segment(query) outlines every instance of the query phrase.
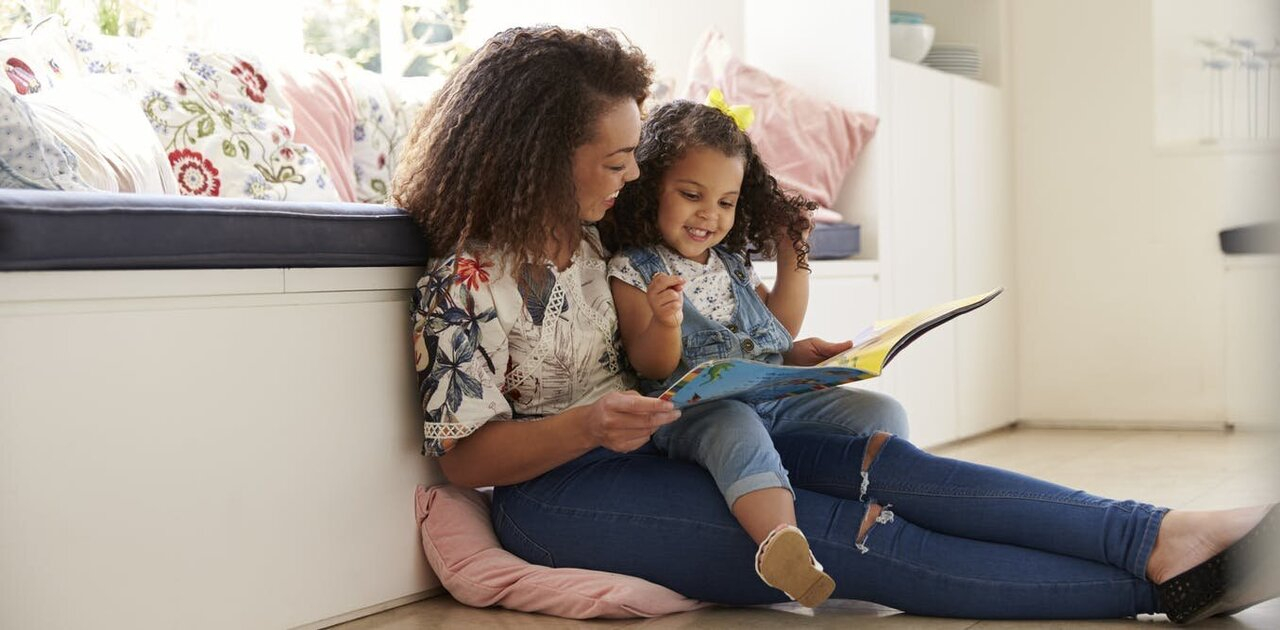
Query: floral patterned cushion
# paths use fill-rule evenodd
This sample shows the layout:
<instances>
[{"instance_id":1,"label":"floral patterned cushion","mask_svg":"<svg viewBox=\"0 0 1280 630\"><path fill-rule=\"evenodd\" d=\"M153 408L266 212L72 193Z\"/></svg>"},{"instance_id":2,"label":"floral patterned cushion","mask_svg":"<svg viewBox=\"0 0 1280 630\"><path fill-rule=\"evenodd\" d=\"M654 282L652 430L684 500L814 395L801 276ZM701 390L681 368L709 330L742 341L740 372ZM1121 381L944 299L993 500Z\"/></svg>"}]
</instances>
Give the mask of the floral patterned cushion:
<instances>
[{"instance_id":1,"label":"floral patterned cushion","mask_svg":"<svg viewBox=\"0 0 1280 630\"><path fill-rule=\"evenodd\" d=\"M311 146L297 140L295 113L278 74L266 67L258 57L172 48L148 40L66 32L58 21L51 23L39 34L42 47L58 54L30 53L36 39L0 40L0 49L22 50L21 63L11 69L25 89L40 89L55 80L35 68L61 69L67 76L122 75L157 135L184 194L259 198L263 199L336 201L340 197L334 177L340 169L342 182L352 182L352 192L341 196L368 203L384 203L407 135L418 114L442 84L443 78L390 78L365 70L348 61L334 75L346 83L354 102L355 126L345 130L351 141L350 157L328 165ZM331 159L344 153L329 151Z\"/></svg>"},{"instance_id":2,"label":"floral patterned cushion","mask_svg":"<svg viewBox=\"0 0 1280 630\"><path fill-rule=\"evenodd\" d=\"M33 94L48 89L61 82L76 78L81 74L76 52L68 41L65 29L57 16L51 16L30 27L24 36L0 39L0 60L3 64L4 77L0 79L0 88L19 95Z\"/></svg>"},{"instance_id":3,"label":"floral patterned cushion","mask_svg":"<svg viewBox=\"0 0 1280 630\"><path fill-rule=\"evenodd\" d=\"M386 200L389 187L405 141L418 113L443 83L443 78L403 77L391 78L363 69L347 61L345 65L347 82L355 98L357 117L353 135L353 166L357 201L381 203Z\"/></svg>"},{"instance_id":4,"label":"floral patterned cushion","mask_svg":"<svg viewBox=\"0 0 1280 630\"><path fill-rule=\"evenodd\" d=\"M292 111L281 89L278 77L253 55L208 52L164 47L144 40L88 35L70 36L85 74L112 73L125 75L143 111L162 144L182 194L301 201L339 201L326 166L307 145L295 141Z\"/></svg>"},{"instance_id":5,"label":"floral patterned cushion","mask_svg":"<svg viewBox=\"0 0 1280 630\"><path fill-rule=\"evenodd\" d=\"M393 171L393 150L400 142L408 127L397 120L395 101L381 75L359 67L348 61L345 65L347 82L355 98L356 118L353 134L352 166L355 182L355 195L357 202L382 203L387 198Z\"/></svg>"},{"instance_id":6,"label":"floral patterned cushion","mask_svg":"<svg viewBox=\"0 0 1280 630\"><path fill-rule=\"evenodd\" d=\"M90 75L103 74L118 74L131 75L143 72L151 67L152 61L165 53L165 49L154 43L128 37L120 37L91 34L68 34L68 40L76 52L80 70L84 74Z\"/></svg>"},{"instance_id":7,"label":"floral patterned cushion","mask_svg":"<svg viewBox=\"0 0 1280 630\"><path fill-rule=\"evenodd\" d=\"M339 201L325 165L307 145L294 142L291 110L281 91L276 76L268 72L257 58L251 56L187 51L182 65L142 75L140 82L143 110L166 149L182 194L301 201Z\"/></svg>"}]
</instances>

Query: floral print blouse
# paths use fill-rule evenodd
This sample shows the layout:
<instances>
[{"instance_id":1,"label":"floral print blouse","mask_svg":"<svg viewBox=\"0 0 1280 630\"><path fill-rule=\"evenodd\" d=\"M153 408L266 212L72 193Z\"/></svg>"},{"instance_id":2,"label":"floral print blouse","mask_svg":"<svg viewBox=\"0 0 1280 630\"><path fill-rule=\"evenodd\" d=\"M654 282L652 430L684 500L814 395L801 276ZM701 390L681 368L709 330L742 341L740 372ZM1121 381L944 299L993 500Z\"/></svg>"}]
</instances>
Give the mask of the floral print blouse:
<instances>
[{"instance_id":1,"label":"floral print blouse","mask_svg":"<svg viewBox=\"0 0 1280 630\"><path fill-rule=\"evenodd\" d=\"M524 263L513 273L498 262L466 253L432 260L415 288L412 304L413 346L424 425L424 454L439 456L486 422L534 419L592 402L609 392L634 388L634 381L622 364L620 334L606 274L604 251L595 229L588 226L568 268L559 271L552 263Z\"/></svg>"}]
</instances>

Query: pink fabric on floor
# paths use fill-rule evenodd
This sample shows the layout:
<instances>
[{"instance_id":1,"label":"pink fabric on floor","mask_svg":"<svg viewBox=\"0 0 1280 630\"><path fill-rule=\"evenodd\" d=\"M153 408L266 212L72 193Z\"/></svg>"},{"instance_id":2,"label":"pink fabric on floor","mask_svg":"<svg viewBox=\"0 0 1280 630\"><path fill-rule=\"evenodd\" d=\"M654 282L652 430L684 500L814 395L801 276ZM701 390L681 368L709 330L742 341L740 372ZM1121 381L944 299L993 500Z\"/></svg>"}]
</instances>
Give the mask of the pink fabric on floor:
<instances>
[{"instance_id":1,"label":"pink fabric on floor","mask_svg":"<svg viewBox=\"0 0 1280 630\"><path fill-rule=\"evenodd\" d=\"M356 201L353 167L353 143L356 109L354 98L336 61L309 55L280 65L283 93L291 108L296 128L294 138L297 142L310 146L326 164L334 187L342 201Z\"/></svg>"},{"instance_id":2,"label":"pink fabric on floor","mask_svg":"<svg viewBox=\"0 0 1280 630\"><path fill-rule=\"evenodd\" d=\"M419 486L415 494L416 512L427 560L446 589L458 602L475 607L499 606L510 609L576 619L652 617L697 609L709 605L683 596L669 589L635 577L576 568L552 568L531 564L503 549L491 526L488 496L477 491L449 485L440 485L429 489Z\"/></svg>"},{"instance_id":3,"label":"pink fabric on floor","mask_svg":"<svg viewBox=\"0 0 1280 630\"><path fill-rule=\"evenodd\" d=\"M790 84L761 70L745 64L733 54L726 39L716 31L709 31L695 48L692 56L685 95L690 101L703 102L711 88L721 88L729 105L750 105L755 111L755 121L748 132L764 162L782 186L826 207L833 206L845 177L854 164L863 146L873 137L879 119L871 114L850 111L825 101L808 96Z\"/></svg>"}]
</instances>

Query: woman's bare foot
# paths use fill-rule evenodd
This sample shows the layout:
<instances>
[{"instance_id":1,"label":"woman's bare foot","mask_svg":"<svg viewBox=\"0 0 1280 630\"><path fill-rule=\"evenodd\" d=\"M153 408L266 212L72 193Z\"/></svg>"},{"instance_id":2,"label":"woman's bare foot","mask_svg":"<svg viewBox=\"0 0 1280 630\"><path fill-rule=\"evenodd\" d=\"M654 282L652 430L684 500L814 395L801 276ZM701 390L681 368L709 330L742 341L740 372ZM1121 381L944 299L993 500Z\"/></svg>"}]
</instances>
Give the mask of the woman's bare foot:
<instances>
[{"instance_id":1,"label":"woman's bare foot","mask_svg":"<svg viewBox=\"0 0 1280 630\"><path fill-rule=\"evenodd\" d=\"M1228 510L1202 511L1172 510L1165 515L1147 566L1147 578L1157 585L1193 568L1216 555L1241 538L1259 523L1271 506L1263 505Z\"/></svg>"}]
</instances>

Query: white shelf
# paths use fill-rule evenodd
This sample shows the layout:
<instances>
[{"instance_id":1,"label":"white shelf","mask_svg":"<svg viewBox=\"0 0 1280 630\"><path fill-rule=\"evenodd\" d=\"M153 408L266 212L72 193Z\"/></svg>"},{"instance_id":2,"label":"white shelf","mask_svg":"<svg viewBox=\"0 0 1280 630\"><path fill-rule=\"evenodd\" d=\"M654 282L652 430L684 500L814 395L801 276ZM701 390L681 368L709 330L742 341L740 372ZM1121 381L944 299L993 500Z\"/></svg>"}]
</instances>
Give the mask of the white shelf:
<instances>
[{"instance_id":1,"label":"white shelf","mask_svg":"<svg viewBox=\"0 0 1280 630\"><path fill-rule=\"evenodd\" d=\"M830 278L834 277L847 278L878 278L880 271L880 262L876 260L842 259L844 260L822 260L810 261L809 265L815 278ZM776 261L753 261L753 266L759 276L763 279L774 279L777 274Z\"/></svg>"}]
</instances>

